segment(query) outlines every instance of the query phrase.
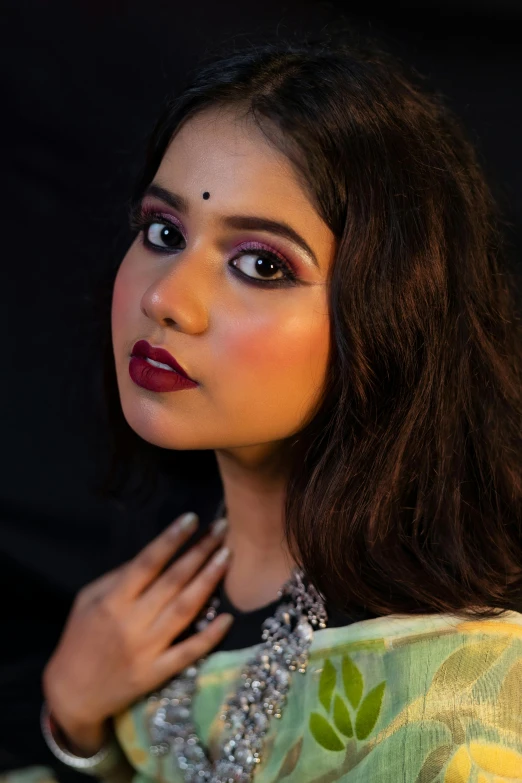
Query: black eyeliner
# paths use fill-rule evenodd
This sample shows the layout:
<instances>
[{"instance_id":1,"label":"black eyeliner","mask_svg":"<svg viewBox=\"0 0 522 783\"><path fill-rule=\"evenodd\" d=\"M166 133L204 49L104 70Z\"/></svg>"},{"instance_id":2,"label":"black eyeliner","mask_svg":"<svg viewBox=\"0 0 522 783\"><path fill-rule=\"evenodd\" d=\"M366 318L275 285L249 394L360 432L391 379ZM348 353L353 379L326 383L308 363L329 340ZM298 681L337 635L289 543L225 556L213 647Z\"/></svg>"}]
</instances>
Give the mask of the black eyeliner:
<instances>
[{"instance_id":1,"label":"black eyeliner","mask_svg":"<svg viewBox=\"0 0 522 783\"><path fill-rule=\"evenodd\" d=\"M255 252L259 257L273 262L277 269L285 273L285 277L274 280L268 280L264 281L253 278L243 273L236 267L228 265L232 269L234 274L247 284L262 288L280 288L298 285L306 285L307 283L296 276L291 268L275 255L266 250L251 248L246 248L229 261L235 261L242 253ZM129 210L128 217L130 230L136 234L143 233L143 245L152 252L159 254L169 254L182 252L171 248L162 248L150 242L146 235L146 229L154 223L161 223L176 230L183 237L178 227L174 222L170 222L162 213L144 212L141 203L133 203Z\"/></svg>"}]
</instances>

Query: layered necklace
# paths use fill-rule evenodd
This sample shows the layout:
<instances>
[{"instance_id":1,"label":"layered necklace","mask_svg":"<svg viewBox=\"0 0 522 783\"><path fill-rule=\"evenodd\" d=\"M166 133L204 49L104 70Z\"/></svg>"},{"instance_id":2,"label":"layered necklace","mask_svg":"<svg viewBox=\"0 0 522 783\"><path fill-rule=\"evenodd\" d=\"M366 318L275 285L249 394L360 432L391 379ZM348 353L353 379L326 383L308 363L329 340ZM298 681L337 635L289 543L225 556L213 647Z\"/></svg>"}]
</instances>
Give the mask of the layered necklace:
<instances>
[{"instance_id":1,"label":"layered necklace","mask_svg":"<svg viewBox=\"0 0 522 783\"><path fill-rule=\"evenodd\" d=\"M257 766L261 762L265 738L272 718L281 719L294 671L305 675L308 662L308 654L315 630L326 628L327 616L323 598L313 585L306 584L302 571L295 569L290 578L277 594L283 600L272 615L263 622L261 635L262 643L258 651L246 663L241 673L237 689L223 705L220 716L224 723L226 736L220 744L218 757L212 762L199 739L192 717L192 702L196 692L199 670L204 658L187 667L166 685L149 696L149 703L155 705L149 718L150 753L157 756L173 753L186 783L251 783ZM196 624L196 630L200 630L216 616L220 600L215 596Z\"/></svg>"}]
</instances>

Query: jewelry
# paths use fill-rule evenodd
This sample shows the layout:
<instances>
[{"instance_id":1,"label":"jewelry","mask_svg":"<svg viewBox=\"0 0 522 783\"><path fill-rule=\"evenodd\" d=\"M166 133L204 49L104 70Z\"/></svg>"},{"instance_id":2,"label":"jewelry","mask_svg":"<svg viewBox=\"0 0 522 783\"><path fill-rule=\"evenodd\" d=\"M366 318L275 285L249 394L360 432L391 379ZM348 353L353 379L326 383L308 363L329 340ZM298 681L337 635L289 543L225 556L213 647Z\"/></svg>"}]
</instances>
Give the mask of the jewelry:
<instances>
[{"instance_id":1,"label":"jewelry","mask_svg":"<svg viewBox=\"0 0 522 783\"><path fill-rule=\"evenodd\" d=\"M152 741L150 753L157 756L173 752L187 783L250 783L261 759L264 740L272 717L281 718L291 681L292 672L306 673L309 649L315 628L326 628L327 616L323 598L313 585L305 585L302 571L296 569L277 595L288 599L279 605L273 616L266 619L263 624L262 639L264 643L256 654L248 660L241 674L241 681L236 691L225 703L221 717L229 734L221 746L219 759L211 762L200 742L191 717L191 706L195 692L199 667L204 659L186 668L159 691L149 695L149 702L157 705L149 719L149 730ZM216 614L219 603L214 599L199 624L211 621Z\"/></svg>"},{"instance_id":2,"label":"jewelry","mask_svg":"<svg viewBox=\"0 0 522 783\"><path fill-rule=\"evenodd\" d=\"M65 764L80 770L92 770L96 768L97 774L105 771L106 763L113 766L115 758L123 758L123 753L112 733L110 738L97 753L89 757L79 757L65 748L62 732L49 709L45 699L40 710L40 725L43 736L49 748L57 758Z\"/></svg>"}]
</instances>

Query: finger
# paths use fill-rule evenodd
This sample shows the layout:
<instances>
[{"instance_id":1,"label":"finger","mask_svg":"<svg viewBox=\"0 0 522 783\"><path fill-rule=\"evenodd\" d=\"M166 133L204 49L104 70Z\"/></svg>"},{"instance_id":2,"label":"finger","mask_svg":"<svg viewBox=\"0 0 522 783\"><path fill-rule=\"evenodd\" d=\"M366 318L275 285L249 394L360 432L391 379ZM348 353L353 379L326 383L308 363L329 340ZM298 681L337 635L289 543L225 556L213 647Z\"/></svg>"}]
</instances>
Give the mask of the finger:
<instances>
[{"instance_id":1,"label":"finger","mask_svg":"<svg viewBox=\"0 0 522 783\"><path fill-rule=\"evenodd\" d=\"M141 595L139 599L139 607L151 620L164 608L166 604L178 595L188 582L204 564L212 553L222 542L227 526L227 520L223 518L214 522L209 533L186 553L177 560L148 587Z\"/></svg>"},{"instance_id":2,"label":"finger","mask_svg":"<svg viewBox=\"0 0 522 783\"><path fill-rule=\"evenodd\" d=\"M118 586L118 593L128 598L135 598L155 579L173 555L188 539L196 529L198 524L198 518L195 513L190 512L179 517L157 537L148 544L131 560L127 564L122 574L122 579Z\"/></svg>"},{"instance_id":3,"label":"finger","mask_svg":"<svg viewBox=\"0 0 522 783\"><path fill-rule=\"evenodd\" d=\"M191 636L186 640L169 648L157 658L151 669L151 674L154 678L154 683L150 685L150 689L157 688L159 684L174 676L193 663L210 652L218 644L228 631L234 619L231 614L221 614L216 618L202 631Z\"/></svg>"},{"instance_id":4,"label":"finger","mask_svg":"<svg viewBox=\"0 0 522 783\"><path fill-rule=\"evenodd\" d=\"M176 598L169 602L151 626L151 635L168 643L177 636L196 618L212 594L227 569L230 557L230 550L226 547L221 547L196 576L179 594Z\"/></svg>"},{"instance_id":5,"label":"finger","mask_svg":"<svg viewBox=\"0 0 522 783\"><path fill-rule=\"evenodd\" d=\"M107 594L121 578L123 566L119 566L97 578L86 585L78 591L75 597L75 601L76 605L82 605L90 603Z\"/></svg>"}]
</instances>

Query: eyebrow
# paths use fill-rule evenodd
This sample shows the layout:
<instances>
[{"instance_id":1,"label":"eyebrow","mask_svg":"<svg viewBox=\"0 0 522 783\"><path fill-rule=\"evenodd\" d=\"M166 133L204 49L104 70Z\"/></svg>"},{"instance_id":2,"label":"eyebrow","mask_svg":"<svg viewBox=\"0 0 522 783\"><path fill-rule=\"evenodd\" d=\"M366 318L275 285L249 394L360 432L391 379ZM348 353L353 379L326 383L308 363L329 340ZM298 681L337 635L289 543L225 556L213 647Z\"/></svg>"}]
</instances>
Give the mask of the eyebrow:
<instances>
[{"instance_id":1,"label":"eyebrow","mask_svg":"<svg viewBox=\"0 0 522 783\"><path fill-rule=\"evenodd\" d=\"M239 215L228 215L221 218L220 223L228 228L240 230L256 230L269 232L287 239L299 246L310 258L316 267L320 268L316 256L308 244L292 227L285 223L257 216ZM145 189L143 196L155 196L183 214L188 214L189 210L188 201L182 196L153 183Z\"/></svg>"}]
</instances>

